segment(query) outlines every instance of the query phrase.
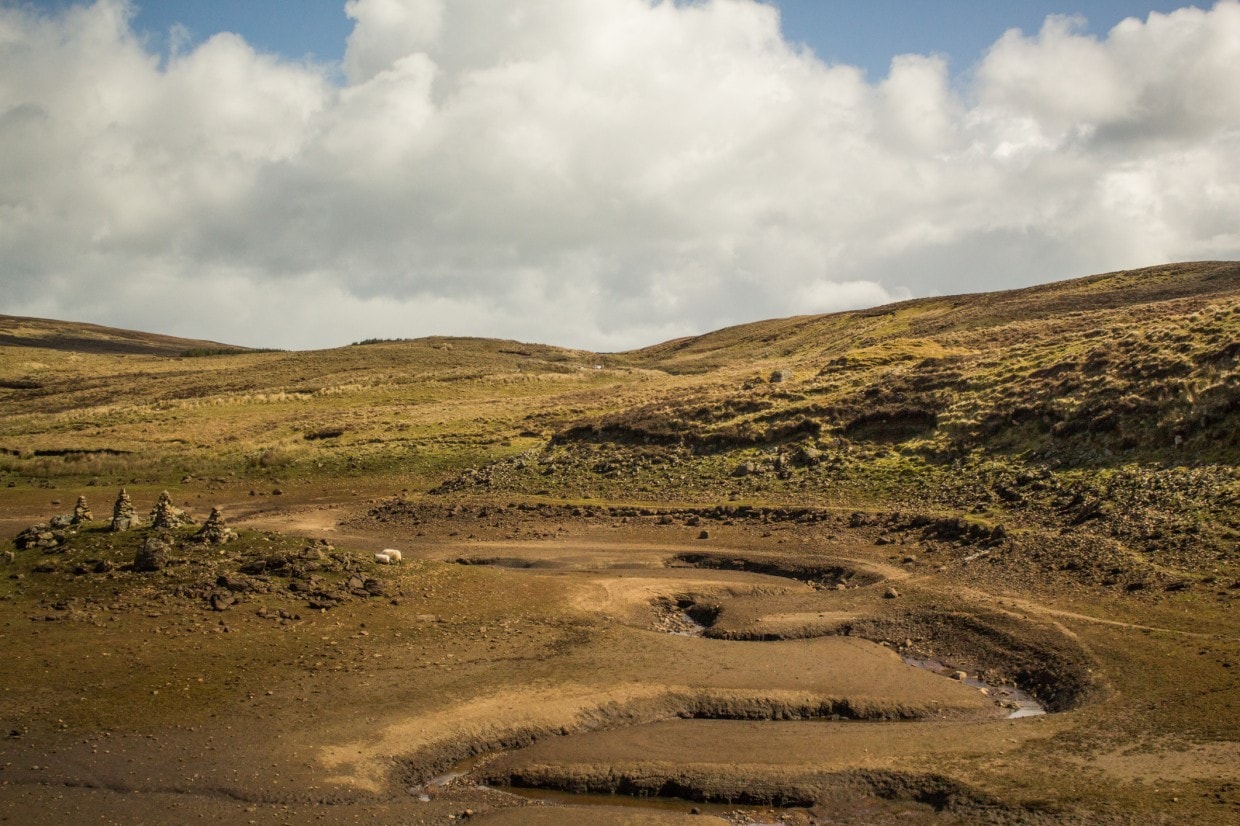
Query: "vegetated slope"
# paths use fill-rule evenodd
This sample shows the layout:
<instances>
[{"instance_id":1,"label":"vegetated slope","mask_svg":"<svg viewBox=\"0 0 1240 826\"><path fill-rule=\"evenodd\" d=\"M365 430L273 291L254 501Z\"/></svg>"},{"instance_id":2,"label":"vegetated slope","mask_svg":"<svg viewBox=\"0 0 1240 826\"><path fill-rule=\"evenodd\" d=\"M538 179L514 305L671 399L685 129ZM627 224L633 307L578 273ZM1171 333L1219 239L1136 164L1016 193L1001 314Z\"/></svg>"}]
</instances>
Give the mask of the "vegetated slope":
<instances>
[{"instance_id":1,"label":"vegetated slope","mask_svg":"<svg viewBox=\"0 0 1240 826\"><path fill-rule=\"evenodd\" d=\"M606 390L638 380L645 371L616 370L617 358L553 347L487 339L426 338L413 341L381 342L308 352L210 351L211 357L93 353L0 345L0 402L6 414L0 421L0 479L49 485L56 478L140 479L164 483L188 474L264 473L278 468L283 476L352 477L399 474L402 487L434 484L438 474L510 448L503 444L530 430L529 416L554 408L586 409L572 400L579 395L608 395Z\"/></svg>"},{"instance_id":2,"label":"vegetated slope","mask_svg":"<svg viewBox=\"0 0 1240 826\"><path fill-rule=\"evenodd\" d=\"M636 362L673 372L699 372L757 360L776 359L801 360L873 345L887 340L937 336L974 330L989 331L1016 322L1043 319L1075 327L1088 326L1095 312L1119 311L1130 307L1180 299L1199 300L1236 294L1240 280L1240 262L1195 262L1108 273L1009 291L919 299L857 311L768 320L732 327L697 336L667 342L626 354Z\"/></svg>"},{"instance_id":3,"label":"vegetated slope","mask_svg":"<svg viewBox=\"0 0 1240 826\"><path fill-rule=\"evenodd\" d=\"M1022 565L1127 587L1233 565L1240 536L1237 461L1240 450L1240 263L1190 263L1115 273L1010 292L919 300L858 312L762 322L628 353L605 355L494 340L433 338L296 353L242 353L190 359L1 346L0 478L7 484L50 484L65 478L162 483L189 473L378 486L477 497L544 497L703 506L727 502L885 511L882 530L933 533L967 545L1025 536L1025 552L1003 558L1005 571Z\"/></svg>"},{"instance_id":4,"label":"vegetated slope","mask_svg":"<svg viewBox=\"0 0 1240 826\"><path fill-rule=\"evenodd\" d=\"M861 443L916 445L919 452L958 458L974 448L1007 453L1032 451L1070 463L1113 464L1120 454L1135 458L1233 459L1237 454L1237 359L1240 355L1240 264L1187 264L1105 275L1017 291L907 302L871 310L747 325L630 354L632 361L672 371L706 366L727 384L701 383L694 392L661 398L562 434L562 440L584 437L728 448L830 437Z\"/></svg>"},{"instance_id":5,"label":"vegetated slope","mask_svg":"<svg viewBox=\"0 0 1240 826\"><path fill-rule=\"evenodd\" d=\"M1155 580L1174 585L1179 573L1235 565L1240 519L1240 263L1193 263L1105 275L1011 292L909 302L861 312L763 322L628 354L635 363L694 374L663 385L639 403L601 415L584 416L558 431L542 454L495 464L445 486L448 491L495 489L670 501L717 500L866 507L904 513L885 517L884 529L941 536L970 545L1010 535L1014 525L1027 529L1022 556L1005 560L1139 590Z\"/></svg>"},{"instance_id":6,"label":"vegetated slope","mask_svg":"<svg viewBox=\"0 0 1240 826\"><path fill-rule=\"evenodd\" d=\"M197 340L121 329L91 324L14 316L0 315L0 347L25 347L91 354L133 354L171 356L194 351L233 351L242 352L248 349L202 340Z\"/></svg>"}]
</instances>

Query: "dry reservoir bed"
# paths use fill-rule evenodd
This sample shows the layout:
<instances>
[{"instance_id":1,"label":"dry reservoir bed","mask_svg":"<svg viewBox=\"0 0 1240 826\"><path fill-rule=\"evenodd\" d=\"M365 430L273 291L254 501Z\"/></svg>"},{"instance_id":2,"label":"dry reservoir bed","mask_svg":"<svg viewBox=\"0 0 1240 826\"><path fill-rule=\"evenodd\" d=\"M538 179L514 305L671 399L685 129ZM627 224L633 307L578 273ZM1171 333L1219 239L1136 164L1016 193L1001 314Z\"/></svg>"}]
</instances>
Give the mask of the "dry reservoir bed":
<instances>
[{"instance_id":1,"label":"dry reservoir bed","mask_svg":"<svg viewBox=\"0 0 1240 826\"><path fill-rule=\"evenodd\" d=\"M317 821L550 823L711 822L1071 822L1081 814L1150 807L1151 785L1114 779L1138 763L1092 759L1113 749L1093 721L1131 725L1102 672L1096 627L964 589L950 591L864 545L785 548L739 532L706 544L610 534L534 542L490 542L374 535L367 544L405 546L406 562L381 569L357 552L358 577L383 577L381 598L364 590L329 609L296 609L287 590L245 592L223 612L187 601L157 576L118 573L61 610L14 594L0 604L12 672L4 687L4 721L14 733L4 743L0 814L20 822L64 822L111 812L131 823L243 817L258 823ZM1223 744L1180 766L1176 789L1231 782L1231 746ZM1143 641L1149 634L1106 625L1105 634ZM1225 796L1204 804L1205 821L1231 804ZM1156 656L1174 656L1175 636L1155 642ZM1052 713L1010 720L1023 707Z\"/></svg>"}]
</instances>

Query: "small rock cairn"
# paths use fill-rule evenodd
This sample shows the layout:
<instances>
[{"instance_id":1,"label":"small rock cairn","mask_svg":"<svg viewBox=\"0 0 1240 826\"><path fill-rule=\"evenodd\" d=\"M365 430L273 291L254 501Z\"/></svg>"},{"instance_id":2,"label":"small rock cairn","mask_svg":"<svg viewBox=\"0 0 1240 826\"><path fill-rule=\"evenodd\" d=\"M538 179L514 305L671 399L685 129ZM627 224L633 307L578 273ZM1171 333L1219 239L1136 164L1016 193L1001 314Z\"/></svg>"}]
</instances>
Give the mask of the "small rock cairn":
<instances>
[{"instance_id":1,"label":"small rock cairn","mask_svg":"<svg viewBox=\"0 0 1240 826\"><path fill-rule=\"evenodd\" d=\"M139 521L135 509L126 489L122 487L113 508L113 515L110 530L114 532L123 532L138 527Z\"/></svg>"},{"instance_id":2,"label":"small rock cairn","mask_svg":"<svg viewBox=\"0 0 1240 826\"><path fill-rule=\"evenodd\" d=\"M213 507L210 515L202 527L194 536L195 540L209 544L225 544L238 538L237 533L226 525L221 508Z\"/></svg>"},{"instance_id":3,"label":"small rock cairn","mask_svg":"<svg viewBox=\"0 0 1240 826\"><path fill-rule=\"evenodd\" d=\"M72 524L76 525L92 521L94 517L92 512L88 506L84 495L80 495L77 499L72 518Z\"/></svg>"},{"instance_id":4,"label":"small rock cairn","mask_svg":"<svg viewBox=\"0 0 1240 826\"><path fill-rule=\"evenodd\" d=\"M192 524L194 520L182 510L174 506L169 493L165 490L161 492L151 515L152 527L157 530L174 530L186 524Z\"/></svg>"}]
</instances>

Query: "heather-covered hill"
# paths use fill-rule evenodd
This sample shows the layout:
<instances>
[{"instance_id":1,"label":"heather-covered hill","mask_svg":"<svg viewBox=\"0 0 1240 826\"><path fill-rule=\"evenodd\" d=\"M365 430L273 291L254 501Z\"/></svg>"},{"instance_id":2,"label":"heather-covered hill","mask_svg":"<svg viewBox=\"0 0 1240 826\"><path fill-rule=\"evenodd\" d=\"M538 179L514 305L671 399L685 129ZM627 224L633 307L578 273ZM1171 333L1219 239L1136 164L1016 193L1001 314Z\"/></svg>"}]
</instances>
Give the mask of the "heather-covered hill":
<instances>
[{"instance_id":1,"label":"heather-covered hill","mask_svg":"<svg viewBox=\"0 0 1240 826\"><path fill-rule=\"evenodd\" d=\"M4 315L0 315L0 347L23 347L80 353L105 354L131 354L172 356L195 351L242 351L246 349L203 340L187 339L158 334L134 331L83 323Z\"/></svg>"}]
</instances>

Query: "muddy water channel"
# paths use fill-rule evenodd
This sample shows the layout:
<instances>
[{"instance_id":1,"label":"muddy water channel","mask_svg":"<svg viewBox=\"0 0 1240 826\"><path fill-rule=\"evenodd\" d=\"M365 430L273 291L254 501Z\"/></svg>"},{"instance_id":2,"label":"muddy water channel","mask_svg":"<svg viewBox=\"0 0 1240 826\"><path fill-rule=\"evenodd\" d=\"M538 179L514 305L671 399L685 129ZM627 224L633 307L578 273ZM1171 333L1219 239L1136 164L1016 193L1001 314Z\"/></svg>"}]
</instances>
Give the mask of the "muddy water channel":
<instances>
[{"instance_id":1,"label":"muddy water channel","mask_svg":"<svg viewBox=\"0 0 1240 826\"><path fill-rule=\"evenodd\" d=\"M1072 705L1072 693L1054 682L1056 653L1043 651L1008 620L958 608L928 610L895 594L884 571L827 562L817 565L740 555L664 554L660 562L644 558L631 567L603 553L560 561L544 552L540 555L458 559L462 564L490 564L509 569L510 575L567 577L580 609L610 630L599 634L632 649L607 676L626 686L640 685L641 702L607 699L583 722L503 746L478 744L471 758L409 789L424 800L451 784L485 785L560 803L616 805L618 795L674 807L705 804L801 807L835 793L910 802L938 809L972 798L972 792L931 770L943 757L1010 750L1037 731L1007 728L1036 725L1036 718ZM918 649L960 652L960 656L918 654ZM890 641L910 636L900 653Z\"/></svg>"},{"instance_id":2,"label":"muddy water channel","mask_svg":"<svg viewBox=\"0 0 1240 826\"><path fill-rule=\"evenodd\" d=\"M904 662L913 667L930 671L950 679L954 679L976 689L995 700L996 704L1009 711L1006 719L1017 719L1045 715L1048 711L1040 702L1029 693L1014 685L991 685L979 675L970 676L968 672L956 669L936 659L925 659L913 657L905 657Z\"/></svg>"},{"instance_id":3,"label":"muddy water channel","mask_svg":"<svg viewBox=\"0 0 1240 826\"><path fill-rule=\"evenodd\" d=\"M992 684L980 673L971 674L938 659L904 656L902 662L911 667L924 670L973 688L993 699L996 706L1007 711L1006 720L1044 715L1048 711L1034 696L1014 684ZM706 637L720 612L717 606L700 604L686 598L678 600L666 599L655 600L651 605L656 617L655 627L669 634L691 637Z\"/></svg>"}]
</instances>

